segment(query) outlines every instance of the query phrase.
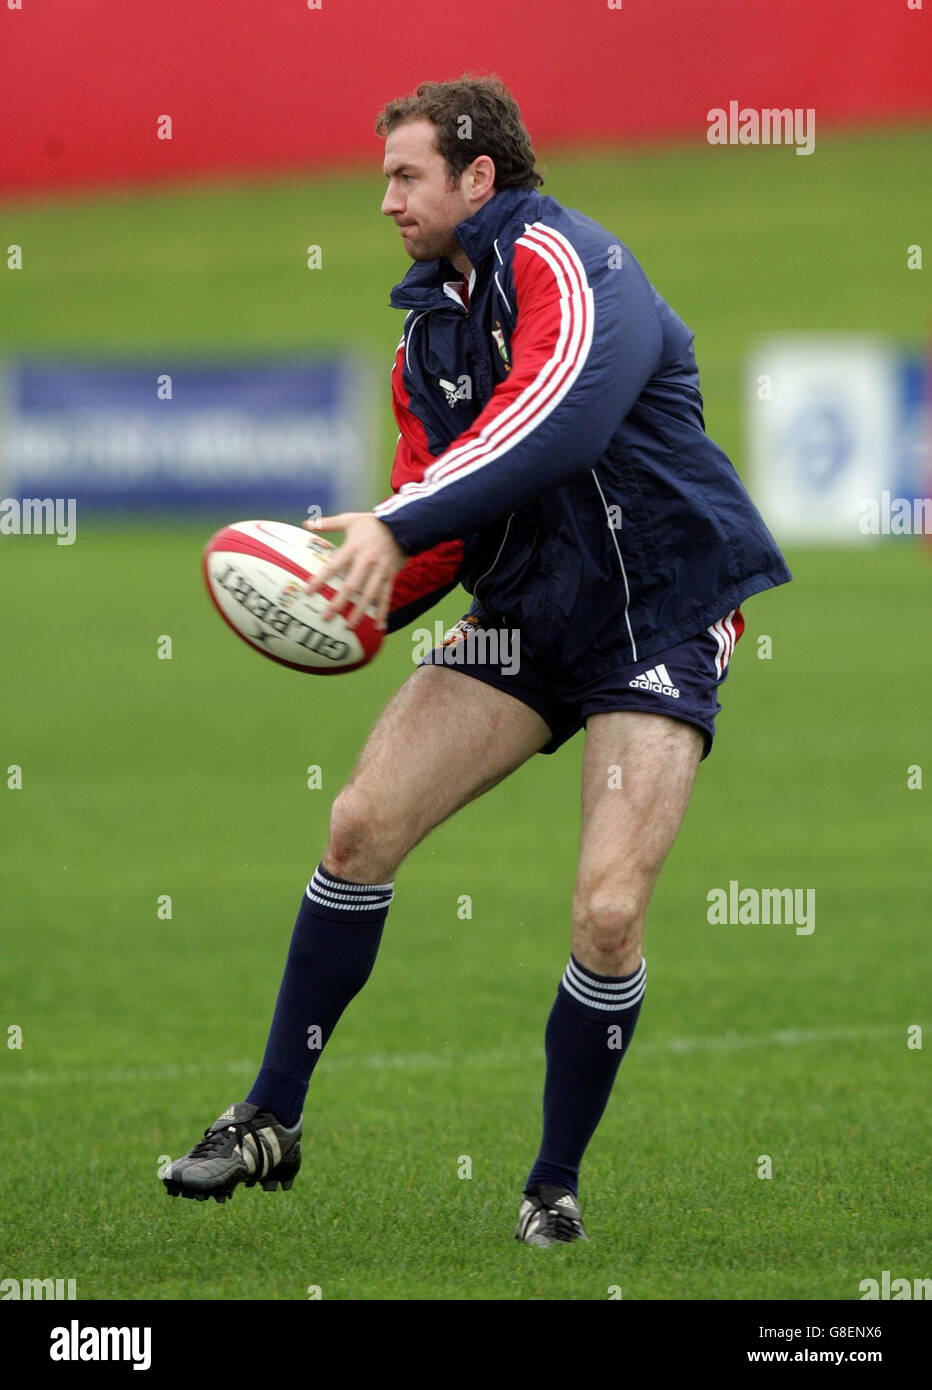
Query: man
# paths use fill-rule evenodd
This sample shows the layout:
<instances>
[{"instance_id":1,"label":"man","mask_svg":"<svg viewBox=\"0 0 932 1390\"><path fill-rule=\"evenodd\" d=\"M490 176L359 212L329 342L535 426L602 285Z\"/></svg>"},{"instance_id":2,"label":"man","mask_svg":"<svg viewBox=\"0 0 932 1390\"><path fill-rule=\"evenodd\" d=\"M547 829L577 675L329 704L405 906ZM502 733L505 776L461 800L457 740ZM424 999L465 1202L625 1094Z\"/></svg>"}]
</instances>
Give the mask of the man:
<instances>
[{"instance_id":1,"label":"man","mask_svg":"<svg viewBox=\"0 0 932 1390\"><path fill-rule=\"evenodd\" d=\"M496 78L421 85L382 111L377 128L385 138L383 213L393 219L413 264L391 301L408 312L393 371L393 400L399 433L390 497L371 512L325 517L311 529L344 531L346 537L317 581L344 580L328 608L355 624L370 605L391 631L405 625L460 581L475 598L469 613L409 678L384 711L332 810L329 841L298 914L262 1068L245 1102L231 1106L166 1177L169 1193L224 1200L238 1183L290 1186L300 1164L301 1113L312 1069L343 1011L372 971L399 863L432 828L512 772L535 752L552 752L585 725L582 836L573 910L571 954L546 1026L542 1142L524 1189L516 1237L535 1246L586 1239L578 1202L578 1169L633 1033L644 993L643 925L655 878L681 824L699 762L711 749L719 687L743 625L739 602L791 576L725 454L706 436L691 333L650 284L631 252L602 227L539 192L540 176L517 105ZM495 634L520 640L520 660L496 660Z\"/></svg>"}]
</instances>

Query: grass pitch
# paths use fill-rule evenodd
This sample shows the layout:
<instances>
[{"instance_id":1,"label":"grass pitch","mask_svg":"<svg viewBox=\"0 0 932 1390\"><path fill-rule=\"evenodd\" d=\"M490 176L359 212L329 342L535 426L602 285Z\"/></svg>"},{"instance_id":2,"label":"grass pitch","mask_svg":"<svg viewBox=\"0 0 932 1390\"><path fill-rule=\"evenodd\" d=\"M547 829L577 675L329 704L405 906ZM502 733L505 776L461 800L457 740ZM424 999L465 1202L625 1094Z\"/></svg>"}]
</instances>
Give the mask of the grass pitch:
<instances>
[{"instance_id":1,"label":"grass pitch","mask_svg":"<svg viewBox=\"0 0 932 1390\"><path fill-rule=\"evenodd\" d=\"M226 1206L168 1200L157 1177L161 1160L182 1153L226 1105L244 1094L258 1064L299 897L325 839L328 808L383 702L412 669L410 635L394 635L374 665L343 682L307 680L250 654L215 618L198 574L200 548L211 524L88 524L70 549L38 536L0 542L0 592L5 634L0 796L4 873L0 1038L20 1027L23 1048L0 1048L0 1277L76 1277L78 1298L303 1300L317 1286L325 1299L604 1299L619 1285L625 1299L857 1299L862 1278L928 1274L925 1104L928 1052L906 1046L910 1025L928 1025L927 790L908 788L908 767L930 768L929 554L908 539L846 552L790 552L795 584L754 599L723 697L718 739L654 898L647 933L648 994L636 1037L583 1168L581 1194L591 1245L537 1252L510 1240L521 1186L538 1141L543 1026L567 955L582 739L524 769L434 833L401 869L375 975L343 1019L311 1085L304 1167L291 1194L239 1190ZM3 345L7 351L266 351L354 341L390 355L399 322L383 305L402 258L377 216L378 177L8 206L0 220L30 252L25 273L3 277ZM929 136L903 133L822 144L812 160L785 159L786 151L680 151L548 160L548 189L616 227L697 334L710 432L740 464L740 368L752 339L775 328L880 330L918 337L923 317L904 266ZM709 925L706 894L733 881L816 890L815 928ZM332 248L330 277L294 269L310 240ZM451 597L436 614L452 622L465 608ZM159 636L172 636L172 660L157 659ZM322 767L323 788L307 789L309 765ZM472 920L457 917L459 895L472 896ZM22 790L5 786L11 765L22 766ZM772 658L757 658L759 636L772 638Z\"/></svg>"}]
</instances>

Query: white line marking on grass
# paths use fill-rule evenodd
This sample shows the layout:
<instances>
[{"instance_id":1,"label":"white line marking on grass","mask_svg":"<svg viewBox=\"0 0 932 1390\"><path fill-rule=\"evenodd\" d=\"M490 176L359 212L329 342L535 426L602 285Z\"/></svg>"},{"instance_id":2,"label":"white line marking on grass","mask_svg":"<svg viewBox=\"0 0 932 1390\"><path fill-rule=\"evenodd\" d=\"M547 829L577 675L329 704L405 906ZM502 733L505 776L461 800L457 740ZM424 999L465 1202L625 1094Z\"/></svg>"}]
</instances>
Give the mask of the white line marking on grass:
<instances>
[{"instance_id":1,"label":"white line marking on grass","mask_svg":"<svg viewBox=\"0 0 932 1390\"><path fill-rule=\"evenodd\" d=\"M0 1071L0 1087L27 1088L31 1087L121 1084L128 1082L166 1082L188 1078L225 1075L252 1076L257 1068L257 1061L205 1062L126 1068L80 1067L50 1071L35 1069ZM856 1042L901 1037L905 1033L902 1024L830 1029L785 1029L763 1034L727 1034L716 1037L676 1038L638 1044L637 1054L680 1056L700 1052L726 1052L752 1049ZM483 1068L543 1063L543 1049L538 1047L529 1050L501 1049L480 1053L461 1053L445 1050L434 1053L399 1053L383 1052L359 1056L335 1056L325 1063L327 1072L362 1070L436 1070L466 1066Z\"/></svg>"}]
</instances>

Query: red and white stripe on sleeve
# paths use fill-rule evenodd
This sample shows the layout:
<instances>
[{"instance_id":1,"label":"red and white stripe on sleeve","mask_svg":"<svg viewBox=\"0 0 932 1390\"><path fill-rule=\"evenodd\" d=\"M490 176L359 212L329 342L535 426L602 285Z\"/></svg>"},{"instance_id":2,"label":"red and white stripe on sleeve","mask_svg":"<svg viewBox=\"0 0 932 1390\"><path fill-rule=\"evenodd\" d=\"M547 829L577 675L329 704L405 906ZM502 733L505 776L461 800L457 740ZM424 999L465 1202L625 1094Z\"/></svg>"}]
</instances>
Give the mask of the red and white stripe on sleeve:
<instances>
[{"instance_id":1,"label":"red and white stripe on sleeve","mask_svg":"<svg viewBox=\"0 0 932 1390\"><path fill-rule=\"evenodd\" d=\"M392 497L374 509L378 517L400 512L408 503L424 499L499 461L543 424L568 393L584 367L592 342L594 327L593 295L582 263L574 247L562 233L542 223L534 223L515 243L513 271L518 310L516 326L511 339L512 370L506 380L500 383L472 426L425 470L422 482L408 482Z\"/></svg>"}]
</instances>

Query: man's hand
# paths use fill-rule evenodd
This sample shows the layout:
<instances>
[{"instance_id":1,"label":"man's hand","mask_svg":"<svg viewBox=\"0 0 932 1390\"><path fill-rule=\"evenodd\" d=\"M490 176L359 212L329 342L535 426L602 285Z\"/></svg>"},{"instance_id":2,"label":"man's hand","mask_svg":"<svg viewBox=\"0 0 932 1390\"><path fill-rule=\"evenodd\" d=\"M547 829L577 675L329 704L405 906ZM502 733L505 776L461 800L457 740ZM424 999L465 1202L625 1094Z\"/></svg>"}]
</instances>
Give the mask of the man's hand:
<instances>
[{"instance_id":1,"label":"man's hand","mask_svg":"<svg viewBox=\"0 0 932 1390\"><path fill-rule=\"evenodd\" d=\"M344 612L355 596L356 601L347 620L348 626L354 630L372 602L377 605L376 622L383 630L387 622L394 577L409 557L396 541L388 527L371 513L341 513L302 524L312 532L345 531L345 539L326 563L321 573L306 585L308 593L313 594L326 584L331 585L342 575L345 579L343 590L330 601L323 615L326 619Z\"/></svg>"}]
</instances>

